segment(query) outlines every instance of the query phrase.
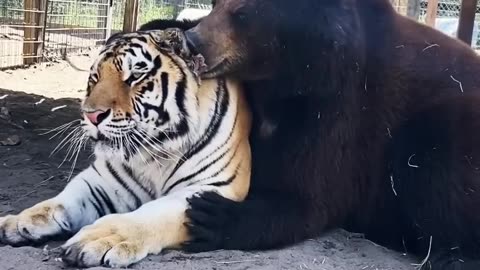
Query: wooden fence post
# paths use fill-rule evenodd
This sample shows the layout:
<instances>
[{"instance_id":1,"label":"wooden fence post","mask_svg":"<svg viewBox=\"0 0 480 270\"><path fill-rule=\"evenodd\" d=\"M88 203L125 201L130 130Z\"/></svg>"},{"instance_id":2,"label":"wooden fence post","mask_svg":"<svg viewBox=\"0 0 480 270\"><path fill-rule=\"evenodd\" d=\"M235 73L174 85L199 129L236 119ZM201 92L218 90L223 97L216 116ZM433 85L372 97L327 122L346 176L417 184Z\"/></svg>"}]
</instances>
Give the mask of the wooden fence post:
<instances>
[{"instance_id":1,"label":"wooden fence post","mask_svg":"<svg viewBox=\"0 0 480 270\"><path fill-rule=\"evenodd\" d=\"M457 37L469 45L471 45L472 41L472 37L474 25L476 9L478 0L462 0L462 4L461 9L459 21L457 33Z\"/></svg>"},{"instance_id":2,"label":"wooden fence post","mask_svg":"<svg viewBox=\"0 0 480 270\"><path fill-rule=\"evenodd\" d=\"M43 12L40 20L42 27L41 29L40 27L39 39L41 42L39 47L37 51L37 55L43 56L41 58L37 58L38 62L39 61L43 58L46 45L45 43L46 41L47 24L48 18L48 14L49 0L42 0L42 5L41 5Z\"/></svg>"},{"instance_id":3,"label":"wooden fence post","mask_svg":"<svg viewBox=\"0 0 480 270\"><path fill-rule=\"evenodd\" d=\"M126 0L125 7L123 30L125 32L131 32L136 30L137 28L138 11L139 5L139 1L137 0Z\"/></svg>"},{"instance_id":4,"label":"wooden fence post","mask_svg":"<svg viewBox=\"0 0 480 270\"><path fill-rule=\"evenodd\" d=\"M24 26L23 60L23 64L32 64L38 62L41 58L43 47L42 45L44 37L44 20L46 20L46 14L47 0L24 0Z\"/></svg>"},{"instance_id":5,"label":"wooden fence post","mask_svg":"<svg viewBox=\"0 0 480 270\"><path fill-rule=\"evenodd\" d=\"M437 14L438 6L438 0L428 0L427 12L426 17L426 24L432 27L435 27L435 23Z\"/></svg>"},{"instance_id":6,"label":"wooden fence post","mask_svg":"<svg viewBox=\"0 0 480 270\"><path fill-rule=\"evenodd\" d=\"M421 5L420 0L409 0L408 3L407 12L407 16L413 19L418 21L418 20L420 17Z\"/></svg>"}]
</instances>

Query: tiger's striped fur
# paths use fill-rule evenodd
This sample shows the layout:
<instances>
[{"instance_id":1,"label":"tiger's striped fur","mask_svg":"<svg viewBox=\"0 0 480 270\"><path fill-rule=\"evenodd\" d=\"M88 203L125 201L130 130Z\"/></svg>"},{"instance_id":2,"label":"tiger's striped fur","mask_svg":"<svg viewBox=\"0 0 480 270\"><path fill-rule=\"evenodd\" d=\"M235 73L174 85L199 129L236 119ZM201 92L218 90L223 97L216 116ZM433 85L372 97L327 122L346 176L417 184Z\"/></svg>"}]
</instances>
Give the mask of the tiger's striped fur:
<instances>
[{"instance_id":1,"label":"tiger's striped fur","mask_svg":"<svg viewBox=\"0 0 480 270\"><path fill-rule=\"evenodd\" d=\"M225 79L217 79L200 81L188 65L192 58L183 42L183 34L177 30L136 32L117 36L109 41L92 67L86 96L81 109L86 113L101 111L101 120L96 126L85 116L83 130L94 142L95 162L71 180L61 193L18 214L0 218L0 242L15 245L23 245L44 240L48 237L69 234L76 234L63 245L63 261L69 264L84 267L103 265L118 267L131 265L150 254L156 254L166 248L176 248L189 239L186 228L188 221L185 216L189 198L206 191L215 191L227 198L237 201L245 199L249 187L251 159L248 138L250 127L250 114L240 86L237 82ZM166 33L174 33L179 40L181 53L164 42L167 37Z\"/></svg>"}]
</instances>

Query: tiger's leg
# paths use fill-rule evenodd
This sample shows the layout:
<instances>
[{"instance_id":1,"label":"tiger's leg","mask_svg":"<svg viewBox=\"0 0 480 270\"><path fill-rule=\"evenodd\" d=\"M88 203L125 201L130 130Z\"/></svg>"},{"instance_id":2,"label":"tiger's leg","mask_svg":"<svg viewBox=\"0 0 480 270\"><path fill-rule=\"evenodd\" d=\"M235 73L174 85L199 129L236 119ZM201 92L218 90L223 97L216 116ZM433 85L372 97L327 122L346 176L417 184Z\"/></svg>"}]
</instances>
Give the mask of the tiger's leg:
<instances>
[{"instance_id":1,"label":"tiger's leg","mask_svg":"<svg viewBox=\"0 0 480 270\"><path fill-rule=\"evenodd\" d=\"M173 193L144 205L134 212L106 216L98 220L93 224L83 228L63 246L62 260L69 265L83 267L89 267L103 265L114 267L125 267L137 262L151 254L157 254L166 248L174 248L178 247L189 239L185 224L187 220L184 214L188 207L188 200L195 195L208 190L212 191L217 188L210 186L192 186Z\"/></svg>"},{"instance_id":2,"label":"tiger's leg","mask_svg":"<svg viewBox=\"0 0 480 270\"><path fill-rule=\"evenodd\" d=\"M84 226L92 223L101 216L117 212L125 212L133 210L140 206L135 203L136 198L131 198L132 194L122 194L127 192L111 177L102 177L101 174L106 176L109 172L105 166L99 166L95 167L91 166L73 178L63 191L53 198L47 200L39 203L32 207L24 210L17 215L9 215L4 217L0 217L0 243L16 246L35 244L43 242L51 237L60 237L72 235Z\"/></svg>"}]
</instances>

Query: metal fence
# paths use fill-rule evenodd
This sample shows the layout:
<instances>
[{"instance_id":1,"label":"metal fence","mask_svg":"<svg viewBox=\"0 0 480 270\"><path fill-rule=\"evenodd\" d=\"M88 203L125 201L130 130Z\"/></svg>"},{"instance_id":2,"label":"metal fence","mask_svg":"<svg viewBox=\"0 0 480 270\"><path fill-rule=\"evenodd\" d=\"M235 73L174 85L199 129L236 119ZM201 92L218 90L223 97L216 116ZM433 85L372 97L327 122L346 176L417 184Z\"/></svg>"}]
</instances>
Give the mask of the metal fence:
<instances>
[{"instance_id":1,"label":"metal fence","mask_svg":"<svg viewBox=\"0 0 480 270\"><path fill-rule=\"evenodd\" d=\"M104 41L110 30L109 21L109 15L110 5L109 0L48 0L47 9L47 17L44 30L45 34L44 44L43 57L56 57L59 55L64 55L70 52L85 48L93 47Z\"/></svg>"},{"instance_id":2,"label":"metal fence","mask_svg":"<svg viewBox=\"0 0 480 270\"><path fill-rule=\"evenodd\" d=\"M399 13L411 17L420 22L428 24L451 36L456 37L461 7L461 0L437 0L433 1L423 0L391 0L392 4ZM476 15L472 38L472 47L475 49L480 49L480 6L477 6L476 11ZM437 3L436 9L431 9L435 11L432 21L428 21L428 7L429 3Z\"/></svg>"},{"instance_id":3,"label":"metal fence","mask_svg":"<svg viewBox=\"0 0 480 270\"><path fill-rule=\"evenodd\" d=\"M424 21L427 12L428 0L390 0L392 4L399 13L411 17L415 17L421 21ZM443 17L458 18L460 13L461 1L459 0L437 0L437 17Z\"/></svg>"},{"instance_id":4,"label":"metal fence","mask_svg":"<svg viewBox=\"0 0 480 270\"><path fill-rule=\"evenodd\" d=\"M109 32L109 20L110 0L0 0L0 68L13 67L37 62L42 59L50 60L70 52L93 47L104 41Z\"/></svg>"},{"instance_id":5,"label":"metal fence","mask_svg":"<svg viewBox=\"0 0 480 270\"><path fill-rule=\"evenodd\" d=\"M175 18L183 8L210 8L209 0L62 0L0 0L0 69L8 68L32 64L44 60L51 61L61 58L70 53L81 53L86 50L101 44L109 37L112 32L117 32L123 30L126 17L132 17L131 11L124 12L128 2L136 2L138 12L134 18L138 26L155 18Z\"/></svg>"},{"instance_id":6,"label":"metal fence","mask_svg":"<svg viewBox=\"0 0 480 270\"><path fill-rule=\"evenodd\" d=\"M127 23L133 19L132 28L154 19L161 18L176 18L181 11L187 8L202 9L209 9L211 0L0 0L0 69L26 65L44 60L53 60L64 57L68 54L79 53L103 43L110 34L124 29ZM429 0L437 3L436 15L432 26L455 37L461 5L461 0ZM390 0L392 4L399 13L413 18L421 22L427 23L428 0ZM477 13L473 36L472 46L480 49L480 8L477 6Z\"/></svg>"}]
</instances>

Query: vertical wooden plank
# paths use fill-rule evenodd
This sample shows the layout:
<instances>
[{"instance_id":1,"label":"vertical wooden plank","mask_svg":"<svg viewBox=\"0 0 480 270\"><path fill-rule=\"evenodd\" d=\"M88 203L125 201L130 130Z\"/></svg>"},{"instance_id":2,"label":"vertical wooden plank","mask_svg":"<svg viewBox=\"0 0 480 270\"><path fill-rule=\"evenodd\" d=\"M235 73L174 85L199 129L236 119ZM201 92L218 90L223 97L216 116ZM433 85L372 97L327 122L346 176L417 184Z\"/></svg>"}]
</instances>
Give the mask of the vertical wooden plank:
<instances>
[{"instance_id":1,"label":"vertical wooden plank","mask_svg":"<svg viewBox=\"0 0 480 270\"><path fill-rule=\"evenodd\" d=\"M23 57L23 63L27 65L32 64L38 62L41 58L43 47L41 45L43 37L43 22L42 20L46 14L45 10L42 9L45 8L47 0L24 0L24 25L27 27L24 27L24 32L23 55L27 57Z\"/></svg>"},{"instance_id":2,"label":"vertical wooden plank","mask_svg":"<svg viewBox=\"0 0 480 270\"><path fill-rule=\"evenodd\" d=\"M428 0L427 12L426 17L426 24L432 27L435 27L435 23L437 15L438 5L438 0Z\"/></svg>"},{"instance_id":3,"label":"vertical wooden plank","mask_svg":"<svg viewBox=\"0 0 480 270\"><path fill-rule=\"evenodd\" d=\"M136 31L137 30L138 16L139 12L139 8L140 0L135 0L134 3L134 9L133 13L134 15L132 19L132 31Z\"/></svg>"},{"instance_id":4,"label":"vertical wooden plank","mask_svg":"<svg viewBox=\"0 0 480 270\"><path fill-rule=\"evenodd\" d=\"M462 0L462 4L461 9L457 34L458 39L462 40L470 46L472 42L472 37L475 19L476 8L478 0Z\"/></svg>"},{"instance_id":5,"label":"vertical wooden plank","mask_svg":"<svg viewBox=\"0 0 480 270\"><path fill-rule=\"evenodd\" d=\"M131 32L136 30L137 28L138 11L139 5L139 1L137 0L126 0L125 5L125 11L124 18L123 31L126 32Z\"/></svg>"},{"instance_id":6,"label":"vertical wooden plank","mask_svg":"<svg viewBox=\"0 0 480 270\"><path fill-rule=\"evenodd\" d=\"M35 25L35 14L31 11L35 9L35 0L24 0L24 36L23 51L23 55L27 57L23 59L23 64L27 65L35 62L35 59L30 56L35 55L36 49L33 43L30 43L35 40L35 29L30 26Z\"/></svg>"},{"instance_id":7,"label":"vertical wooden plank","mask_svg":"<svg viewBox=\"0 0 480 270\"><path fill-rule=\"evenodd\" d=\"M31 24L31 20L30 12L26 11L29 10L32 6L32 0L24 0L24 10L25 8L24 15L24 36L23 51L23 55L25 56L29 56L33 53L32 51L31 44L26 42L31 40L33 35L32 32L31 28L27 27ZM28 64L32 63L30 58L23 58L23 64Z\"/></svg>"},{"instance_id":8,"label":"vertical wooden plank","mask_svg":"<svg viewBox=\"0 0 480 270\"><path fill-rule=\"evenodd\" d=\"M37 39L41 43L38 43L37 55L42 57L42 58L37 58L34 60L40 61L43 57L43 53L45 46L45 40L47 23L48 15L47 16L49 0L40 0L40 8L43 12L44 13L40 13L38 24L40 26L42 26L42 28L38 28Z\"/></svg>"}]
</instances>

